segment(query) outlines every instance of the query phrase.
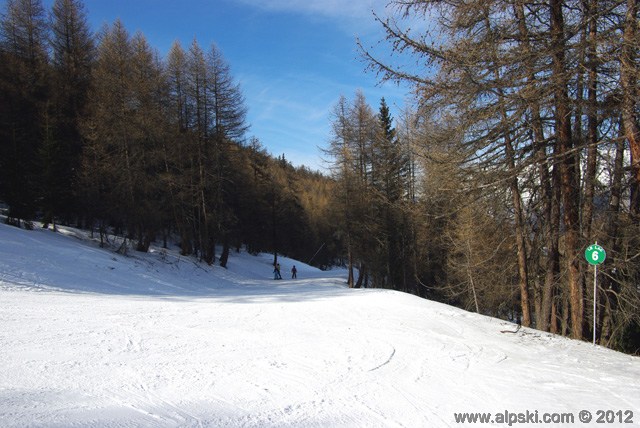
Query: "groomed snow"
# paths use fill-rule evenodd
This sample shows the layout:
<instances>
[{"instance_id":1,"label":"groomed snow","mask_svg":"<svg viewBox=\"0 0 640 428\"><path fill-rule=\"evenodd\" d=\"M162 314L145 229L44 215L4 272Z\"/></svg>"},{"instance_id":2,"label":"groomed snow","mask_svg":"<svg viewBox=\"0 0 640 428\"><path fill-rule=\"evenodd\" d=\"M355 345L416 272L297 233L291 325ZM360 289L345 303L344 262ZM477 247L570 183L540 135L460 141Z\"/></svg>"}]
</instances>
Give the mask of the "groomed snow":
<instances>
[{"instance_id":1,"label":"groomed snow","mask_svg":"<svg viewBox=\"0 0 640 428\"><path fill-rule=\"evenodd\" d=\"M595 415L598 410L633 411L634 427L640 423L640 359L599 347L527 329L516 334L500 333L515 327L504 322L393 291L346 289L344 271L323 272L298 262L281 258L284 281L272 280L271 257L232 253L228 270L202 265L171 252L131 253L128 258L100 248L78 231L23 230L0 224L0 426L201 427L456 427L455 412L558 412L575 414L575 426L589 426L578 421L578 411L587 410ZM298 280L289 280L292 263L298 267ZM604 426L631 426L615 423Z\"/></svg>"}]
</instances>

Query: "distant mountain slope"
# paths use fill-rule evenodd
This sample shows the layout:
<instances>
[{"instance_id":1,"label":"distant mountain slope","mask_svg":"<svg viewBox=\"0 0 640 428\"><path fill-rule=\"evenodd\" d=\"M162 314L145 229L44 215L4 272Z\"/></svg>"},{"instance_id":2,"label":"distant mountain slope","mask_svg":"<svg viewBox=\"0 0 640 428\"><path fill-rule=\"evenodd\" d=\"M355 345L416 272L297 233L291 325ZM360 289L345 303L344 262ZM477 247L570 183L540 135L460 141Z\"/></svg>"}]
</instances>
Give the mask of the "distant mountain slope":
<instances>
[{"instance_id":1,"label":"distant mountain slope","mask_svg":"<svg viewBox=\"0 0 640 428\"><path fill-rule=\"evenodd\" d=\"M344 271L324 272L292 260L281 258L284 281L273 281L270 255L232 254L228 270L204 266L170 252L123 256L99 248L79 231L25 231L0 224L0 427L40 426L53 427L86 426L176 426L279 427L283 426L416 427L458 426L456 412L492 412L488 426L502 426L498 414L530 412L541 419L549 412L573 414L576 426L603 426L595 423L598 410L612 410L626 420L631 412L635 427L640 423L640 359L595 346L523 328L517 335L499 333L514 328L508 323L390 290L351 290L344 287ZM594 416L590 424L580 423L579 412L587 409ZM297 265L299 280L288 279L292 264ZM609 426L631 426L617 421Z\"/></svg>"}]
</instances>

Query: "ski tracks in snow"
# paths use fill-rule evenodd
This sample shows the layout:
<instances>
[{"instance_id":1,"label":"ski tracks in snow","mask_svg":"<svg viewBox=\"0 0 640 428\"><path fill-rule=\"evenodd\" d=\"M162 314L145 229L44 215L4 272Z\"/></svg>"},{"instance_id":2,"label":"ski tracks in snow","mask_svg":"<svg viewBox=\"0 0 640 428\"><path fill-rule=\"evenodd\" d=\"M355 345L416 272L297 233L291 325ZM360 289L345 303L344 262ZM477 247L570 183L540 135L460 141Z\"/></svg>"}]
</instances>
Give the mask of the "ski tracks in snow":
<instances>
[{"instance_id":1,"label":"ski tracks in snow","mask_svg":"<svg viewBox=\"0 0 640 428\"><path fill-rule=\"evenodd\" d=\"M349 290L339 285L340 279L298 264L301 280L269 280L271 257L253 258L245 254L230 262L230 270L194 268L186 262L148 264L89 247L77 249L55 233L19 231L0 225L4 247L0 246L0 390L0 425L4 427L32 425L56 426L253 427L303 426L308 427L392 427L455 426L453 412L492 412L510 410L570 411L628 406L630 410L640 411L630 397L639 395L640 366L634 358L566 339L531 334L505 335L498 332L505 327L499 321L389 290Z\"/></svg>"},{"instance_id":2,"label":"ski tracks in snow","mask_svg":"<svg viewBox=\"0 0 640 428\"><path fill-rule=\"evenodd\" d=\"M386 361L379 365L375 367L368 370L368 372L371 372L377 370L386 365L390 363L396 352L395 346L394 348L392 345L392 350L390 355L389 356L386 360Z\"/></svg>"}]
</instances>

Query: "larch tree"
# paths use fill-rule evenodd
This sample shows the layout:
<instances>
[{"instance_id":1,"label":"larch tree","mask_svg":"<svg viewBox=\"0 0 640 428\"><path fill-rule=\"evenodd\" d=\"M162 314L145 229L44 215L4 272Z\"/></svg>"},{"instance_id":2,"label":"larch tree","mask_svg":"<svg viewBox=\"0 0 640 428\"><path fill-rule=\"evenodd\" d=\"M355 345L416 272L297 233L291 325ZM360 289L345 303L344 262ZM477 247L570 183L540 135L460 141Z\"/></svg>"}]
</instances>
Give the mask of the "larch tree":
<instances>
[{"instance_id":1,"label":"larch tree","mask_svg":"<svg viewBox=\"0 0 640 428\"><path fill-rule=\"evenodd\" d=\"M170 140L166 142L163 148L164 154L164 171L162 179L169 194L172 213L175 225L180 237L181 251L183 255L193 254L195 242L194 232L196 227L195 202L196 195L195 184L195 163L194 150L195 146L194 135L191 128L193 120L192 113L192 106L189 89L189 72L188 55L179 42L175 41L170 50L166 62L166 74L168 81L168 95L167 110Z\"/></svg>"},{"instance_id":2,"label":"larch tree","mask_svg":"<svg viewBox=\"0 0 640 428\"><path fill-rule=\"evenodd\" d=\"M33 219L38 208L38 200L41 195L40 152L44 138L49 129L46 120L47 101L49 96L47 42L48 25L44 8L40 0L8 0L5 4L5 9L0 20L0 124L0 195L9 206L9 221L19 225L21 219L29 221Z\"/></svg>"},{"instance_id":3,"label":"larch tree","mask_svg":"<svg viewBox=\"0 0 640 428\"><path fill-rule=\"evenodd\" d=\"M336 238L342 241L346 254L346 263L348 271L347 285L351 288L355 286L354 271L354 234L355 212L353 208L356 195L356 184L354 171L353 134L348 100L342 95L332 111L331 134L330 146L325 152L332 160L332 174L337 183L335 196L333 200L336 207L335 211L339 213L336 226Z\"/></svg>"},{"instance_id":4,"label":"larch tree","mask_svg":"<svg viewBox=\"0 0 640 428\"><path fill-rule=\"evenodd\" d=\"M47 116L51 123L41 151L43 168L43 205L45 225L59 216L68 222L78 210L80 203L78 199L80 195L79 182L80 165L83 145L80 130L80 122L85 119L88 101L88 93L91 83L91 71L95 55L93 36L89 29L83 4L78 0L56 0L52 6L51 17L51 34L50 41L52 60L50 84L51 94Z\"/></svg>"},{"instance_id":5,"label":"larch tree","mask_svg":"<svg viewBox=\"0 0 640 428\"><path fill-rule=\"evenodd\" d=\"M213 194L216 217L216 233L223 245L223 250L220 257L220 265L225 268L228 259L230 246L230 238L234 230L235 222L231 201L236 191L233 177L236 175L235 166L238 160L238 146L243 140L248 127L246 120L246 108L239 84L234 81L228 64L223 57L221 51L213 44L206 57L209 78L207 88L211 105L210 110L212 117L211 143L214 157L213 170L208 172L212 175L214 185Z\"/></svg>"},{"instance_id":6,"label":"larch tree","mask_svg":"<svg viewBox=\"0 0 640 428\"><path fill-rule=\"evenodd\" d=\"M112 222L119 224L129 238L138 240L136 248L140 251L147 251L151 241L160 227L158 179L162 164L161 152L164 126L164 74L156 54L140 32L131 37L120 21L116 21L113 25L104 29L101 35L93 76L94 84L91 93L91 112L84 125L84 135L88 142L86 150L88 166L92 164L95 169L85 172L88 187L100 190L100 194L95 196L105 198L112 206L107 212ZM105 183L98 186L92 183Z\"/></svg>"}]
</instances>

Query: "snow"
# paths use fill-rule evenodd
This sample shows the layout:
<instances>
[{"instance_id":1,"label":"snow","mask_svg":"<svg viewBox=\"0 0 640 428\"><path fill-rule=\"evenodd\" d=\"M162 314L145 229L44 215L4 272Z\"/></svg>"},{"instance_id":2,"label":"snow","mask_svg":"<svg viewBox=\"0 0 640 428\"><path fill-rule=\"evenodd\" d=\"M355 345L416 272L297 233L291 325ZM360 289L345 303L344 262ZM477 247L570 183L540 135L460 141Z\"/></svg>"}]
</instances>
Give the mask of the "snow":
<instances>
[{"instance_id":1,"label":"snow","mask_svg":"<svg viewBox=\"0 0 640 428\"><path fill-rule=\"evenodd\" d=\"M640 359L610 350L524 328L517 334L500 333L514 325L391 290L351 290L344 286L346 276L343 270L324 272L287 258L280 258L284 281L272 280L272 256L232 253L227 270L200 264L173 252L131 253L126 257L99 247L82 232L72 229L27 231L0 224L0 426L201 427L456 427L456 412L558 412L575 414L575 426L589 426L578 421L578 411L589 410L596 417L597 410L633 411L633 427L640 423ZM289 279L292 264L298 268L298 279Z\"/></svg>"}]
</instances>

